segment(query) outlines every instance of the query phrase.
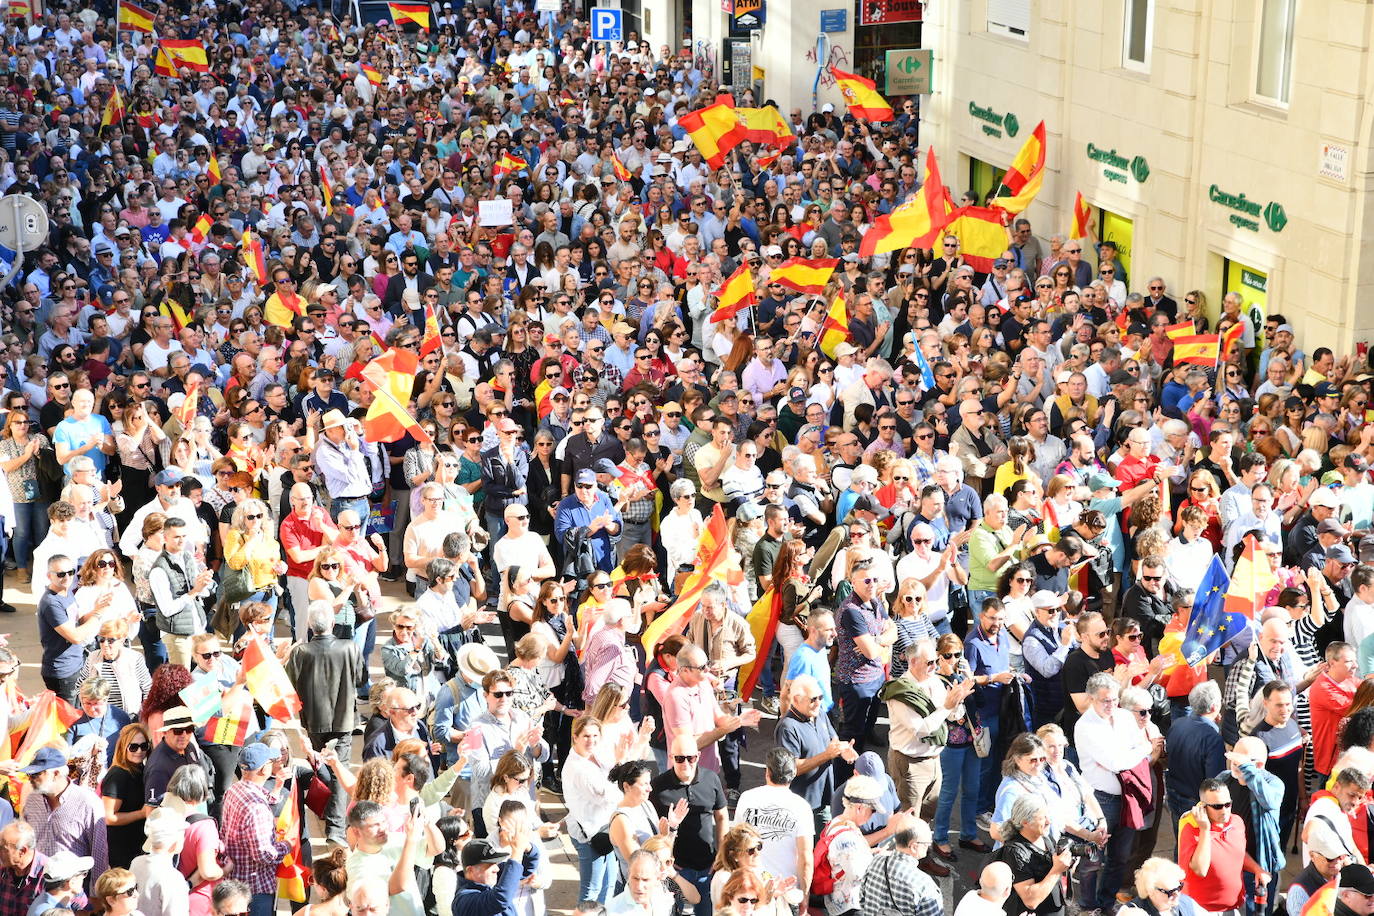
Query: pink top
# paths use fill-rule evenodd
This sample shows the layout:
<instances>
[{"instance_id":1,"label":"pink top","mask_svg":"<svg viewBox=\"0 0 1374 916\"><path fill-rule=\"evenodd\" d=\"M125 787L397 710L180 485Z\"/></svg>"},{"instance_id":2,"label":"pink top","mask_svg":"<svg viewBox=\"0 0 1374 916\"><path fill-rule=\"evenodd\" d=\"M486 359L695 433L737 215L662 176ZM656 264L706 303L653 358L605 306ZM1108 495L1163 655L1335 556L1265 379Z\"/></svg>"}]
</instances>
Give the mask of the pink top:
<instances>
[{"instance_id":1,"label":"pink top","mask_svg":"<svg viewBox=\"0 0 1374 916\"><path fill-rule=\"evenodd\" d=\"M670 749L673 739L679 734L688 734L696 737L715 729L715 717L718 707L713 686L707 680L692 688L677 680L670 684L662 703L666 739ZM719 771L720 767L715 745L711 744L701 749L700 765Z\"/></svg>"},{"instance_id":2,"label":"pink top","mask_svg":"<svg viewBox=\"0 0 1374 916\"><path fill-rule=\"evenodd\" d=\"M222 849L215 820L209 817L198 820L186 829L182 852L178 862L178 869L188 880L196 870L199 857L203 850L212 849L218 854ZM190 890L189 909L190 916L213 916L212 893L216 882L202 881Z\"/></svg>"}]
</instances>

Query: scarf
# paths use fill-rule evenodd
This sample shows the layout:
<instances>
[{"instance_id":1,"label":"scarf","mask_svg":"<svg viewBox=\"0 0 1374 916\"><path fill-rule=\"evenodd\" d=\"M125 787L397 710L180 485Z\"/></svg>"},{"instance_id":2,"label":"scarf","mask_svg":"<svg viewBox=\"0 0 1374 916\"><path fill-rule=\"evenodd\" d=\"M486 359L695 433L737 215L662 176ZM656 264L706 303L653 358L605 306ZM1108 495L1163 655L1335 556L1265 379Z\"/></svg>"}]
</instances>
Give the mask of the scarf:
<instances>
[{"instance_id":1,"label":"scarf","mask_svg":"<svg viewBox=\"0 0 1374 916\"><path fill-rule=\"evenodd\" d=\"M894 700L908 706L919 716L924 718L935 712L936 707L928 693L908 677L899 677L886 683L879 692L879 698L885 701ZM948 722L943 722L925 738L925 742L934 747L944 747L948 740Z\"/></svg>"}]
</instances>

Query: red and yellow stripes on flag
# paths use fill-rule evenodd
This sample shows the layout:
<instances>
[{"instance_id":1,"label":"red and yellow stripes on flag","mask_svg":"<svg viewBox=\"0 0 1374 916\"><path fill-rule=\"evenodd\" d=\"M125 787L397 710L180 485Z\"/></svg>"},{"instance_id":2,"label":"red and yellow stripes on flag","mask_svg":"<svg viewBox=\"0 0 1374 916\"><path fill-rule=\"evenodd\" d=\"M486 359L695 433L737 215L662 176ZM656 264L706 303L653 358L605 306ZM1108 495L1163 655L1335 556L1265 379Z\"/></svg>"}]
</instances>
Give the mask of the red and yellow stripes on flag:
<instances>
[{"instance_id":1,"label":"red and yellow stripes on flag","mask_svg":"<svg viewBox=\"0 0 1374 916\"><path fill-rule=\"evenodd\" d=\"M172 57L168 53L160 44L155 54L154 67L154 71L156 75L164 76L178 79L179 75Z\"/></svg>"},{"instance_id":2,"label":"red and yellow stripes on flag","mask_svg":"<svg viewBox=\"0 0 1374 916\"><path fill-rule=\"evenodd\" d=\"M1172 325L1166 326L1165 331L1167 336L1172 340L1177 340L1181 338L1195 336L1197 332L1195 323L1192 319Z\"/></svg>"},{"instance_id":3,"label":"red and yellow stripes on flag","mask_svg":"<svg viewBox=\"0 0 1374 916\"><path fill-rule=\"evenodd\" d=\"M753 108L736 108L727 97L719 97L715 103L684 114L678 121L712 168L720 168L724 163L724 157L733 148L746 140L762 146L785 149L795 137L790 127L775 107Z\"/></svg>"},{"instance_id":4,"label":"red and yellow stripes on flag","mask_svg":"<svg viewBox=\"0 0 1374 916\"><path fill-rule=\"evenodd\" d=\"M389 2L387 6L395 24L399 26L406 22L412 22L427 31L430 27L431 9L428 3L407 3Z\"/></svg>"},{"instance_id":5,"label":"red and yellow stripes on flag","mask_svg":"<svg viewBox=\"0 0 1374 916\"><path fill-rule=\"evenodd\" d=\"M822 294L840 259L809 259L794 258L786 261L771 272L769 280L801 293L814 294Z\"/></svg>"},{"instance_id":6,"label":"red and yellow stripes on flag","mask_svg":"<svg viewBox=\"0 0 1374 916\"><path fill-rule=\"evenodd\" d=\"M251 228L245 228L242 236L241 245L247 263L260 286L266 284L268 279L265 255L261 239L255 234Z\"/></svg>"},{"instance_id":7,"label":"red and yellow stripes on flag","mask_svg":"<svg viewBox=\"0 0 1374 916\"><path fill-rule=\"evenodd\" d=\"M71 726L82 717L82 712L49 690L44 690L33 699L26 720L10 731L10 745L13 760L24 766L31 762L38 750L47 746L64 746L64 735Z\"/></svg>"},{"instance_id":8,"label":"red and yellow stripes on flag","mask_svg":"<svg viewBox=\"0 0 1374 916\"><path fill-rule=\"evenodd\" d=\"M526 169L528 165L527 161L505 151L493 166L492 173L494 179L498 180L506 175Z\"/></svg>"},{"instance_id":9,"label":"red and yellow stripes on flag","mask_svg":"<svg viewBox=\"0 0 1374 916\"><path fill-rule=\"evenodd\" d=\"M1072 225L1069 235L1069 239L1083 239L1088 237L1090 229L1091 209L1085 200L1081 192L1076 192L1073 208Z\"/></svg>"},{"instance_id":10,"label":"red and yellow stripes on flag","mask_svg":"<svg viewBox=\"0 0 1374 916\"><path fill-rule=\"evenodd\" d=\"M362 73L373 86L380 86L383 81L383 76L381 72L372 66L365 64L359 65Z\"/></svg>"},{"instance_id":11,"label":"red and yellow stripes on flag","mask_svg":"<svg viewBox=\"0 0 1374 916\"><path fill-rule=\"evenodd\" d=\"M627 182L631 180L632 174L619 156L617 151L612 150L612 166L615 177L622 182Z\"/></svg>"},{"instance_id":12,"label":"red and yellow stripes on flag","mask_svg":"<svg viewBox=\"0 0 1374 916\"><path fill-rule=\"evenodd\" d=\"M31 15L32 11L30 0L10 0L7 9L7 16L11 19L16 19L25 18Z\"/></svg>"},{"instance_id":13,"label":"red and yellow stripes on flag","mask_svg":"<svg viewBox=\"0 0 1374 916\"><path fill-rule=\"evenodd\" d=\"M322 162L319 167L321 194L323 198L327 214L332 216L334 211L333 197L334 197L332 185L328 173L328 166Z\"/></svg>"},{"instance_id":14,"label":"red and yellow stripes on flag","mask_svg":"<svg viewBox=\"0 0 1374 916\"><path fill-rule=\"evenodd\" d=\"M745 262L713 293L717 300L717 305L710 319L710 323L716 323L730 319L747 307L754 305L756 301L753 276L748 266Z\"/></svg>"},{"instance_id":15,"label":"red and yellow stripes on flag","mask_svg":"<svg viewBox=\"0 0 1374 916\"><path fill-rule=\"evenodd\" d=\"M420 351L422 357L442 347L442 336L436 313L426 304L424 308L425 316L425 321Z\"/></svg>"},{"instance_id":16,"label":"red and yellow stripes on flag","mask_svg":"<svg viewBox=\"0 0 1374 916\"><path fill-rule=\"evenodd\" d=\"M767 662L776 633L782 606L782 594L775 588L769 588L757 601L747 616L747 621L757 648L754 658L740 667L738 675L739 696L746 700L751 696Z\"/></svg>"},{"instance_id":17,"label":"red and yellow stripes on flag","mask_svg":"<svg viewBox=\"0 0 1374 916\"><path fill-rule=\"evenodd\" d=\"M849 340L849 326L847 308L843 290L838 290L832 302L829 311L820 329L819 340L820 349L830 358L835 359L835 348Z\"/></svg>"},{"instance_id":18,"label":"red and yellow stripes on flag","mask_svg":"<svg viewBox=\"0 0 1374 916\"><path fill-rule=\"evenodd\" d=\"M1243 338L1244 332L1244 324L1238 320L1221 336L1220 358L1223 362L1229 360L1233 351Z\"/></svg>"},{"instance_id":19,"label":"red and yellow stripes on flag","mask_svg":"<svg viewBox=\"0 0 1374 916\"><path fill-rule=\"evenodd\" d=\"M782 149L775 149L770 152L764 153L757 156L756 163L758 169L763 170L767 169L776 163L780 158L782 154Z\"/></svg>"},{"instance_id":20,"label":"red and yellow stripes on flag","mask_svg":"<svg viewBox=\"0 0 1374 916\"><path fill-rule=\"evenodd\" d=\"M251 728L255 725L251 698L240 691L234 691L223 703L220 710L209 718L205 725L203 734L207 742L238 747L243 747Z\"/></svg>"},{"instance_id":21,"label":"red and yellow stripes on flag","mask_svg":"<svg viewBox=\"0 0 1374 916\"><path fill-rule=\"evenodd\" d=\"M1002 255L1008 248L1009 240L1003 220L1004 211L995 207L966 206L955 210L943 230L944 234L956 236L960 242L960 251L966 261L974 270L986 273L992 270L994 260Z\"/></svg>"},{"instance_id":22,"label":"red and yellow stripes on flag","mask_svg":"<svg viewBox=\"0 0 1374 916\"><path fill-rule=\"evenodd\" d=\"M870 257L875 254L912 247L928 248L933 246L950 219L953 208L941 177L935 152L932 147L927 153L924 182L920 192L888 214L879 216L865 233L861 241L859 253L863 257Z\"/></svg>"},{"instance_id":23,"label":"red and yellow stripes on flag","mask_svg":"<svg viewBox=\"0 0 1374 916\"><path fill-rule=\"evenodd\" d=\"M1280 583L1273 571L1268 556L1259 551L1256 538L1251 534L1244 538L1244 550L1236 562L1227 592L1224 597L1224 611L1244 614L1253 619L1263 609L1265 596Z\"/></svg>"},{"instance_id":24,"label":"red and yellow stripes on flag","mask_svg":"<svg viewBox=\"0 0 1374 916\"><path fill-rule=\"evenodd\" d=\"M287 842L289 849L276 870L278 898L302 904L308 900L308 888L311 881L310 873L302 863L301 829L299 799L294 785L288 784L285 794L287 799L281 811L275 818L275 832Z\"/></svg>"},{"instance_id":25,"label":"red and yellow stripes on flag","mask_svg":"<svg viewBox=\"0 0 1374 916\"><path fill-rule=\"evenodd\" d=\"M991 205L999 208L1015 216L1025 210L1038 194L1043 185L1046 154L1046 133L1045 124L1042 120L1023 144L1001 181L1009 194L993 198Z\"/></svg>"},{"instance_id":26,"label":"red and yellow stripes on flag","mask_svg":"<svg viewBox=\"0 0 1374 916\"><path fill-rule=\"evenodd\" d=\"M1213 366L1217 363L1220 345L1218 334L1202 334L1176 338L1173 342L1173 363L1187 363L1207 367Z\"/></svg>"},{"instance_id":27,"label":"red and yellow stripes on flag","mask_svg":"<svg viewBox=\"0 0 1374 916\"><path fill-rule=\"evenodd\" d=\"M217 185L223 183L223 179L222 170L218 161L217 155L212 152L208 164L206 173L210 180L212 185Z\"/></svg>"},{"instance_id":28,"label":"red and yellow stripes on flag","mask_svg":"<svg viewBox=\"0 0 1374 916\"><path fill-rule=\"evenodd\" d=\"M114 86L102 112L101 125L103 127L120 124L126 115L126 108L118 86Z\"/></svg>"},{"instance_id":29,"label":"red and yellow stripes on flag","mask_svg":"<svg viewBox=\"0 0 1374 916\"><path fill-rule=\"evenodd\" d=\"M877 92L875 82L867 78L831 67L830 72L836 81L850 114L858 119L873 122L883 122L893 120L895 115L892 106Z\"/></svg>"},{"instance_id":30,"label":"red and yellow stripes on flag","mask_svg":"<svg viewBox=\"0 0 1374 916\"><path fill-rule=\"evenodd\" d=\"M154 29L155 17L154 13L126 0L121 0L118 5L118 13L117 17L119 30L152 33Z\"/></svg>"},{"instance_id":31,"label":"red and yellow stripes on flag","mask_svg":"<svg viewBox=\"0 0 1374 916\"><path fill-rule=\"evenodd\" d=\"M714 580L726 576L730 571L728 561L730 546L729 528L720 505L716 504L707 526L700 538L694 569L683 582L676 600L657 615L645 630L641 642L651 657L656 647L664 638L685 628L685 617L697 607L701 593Z\"/></svg>"},{"instance_id":32,"label":"red and yellow stripes on flag","mask_svg":"<svg viewBox=\"0 0 1374 916\"><path fill-rule=\"evenodd\" d=\"M417 355L413 352L401 349L391 349L369 363L362 371L363 378L374 387L374 398L363 423L367 440L374 442L397 442L408 433L422 443L432 442L408 409L419 364Z\"/></svg>"},{"instance_id":33,"label":"red and yellow stripes on flag","mask_svg":"<svg viewBox=\"0 0 1374 916\"><path fill-rule=\"evenodd\" d=\"M197 221L191 229L191 237L194 244L202 244L207 241L213 222L208 214L201 214Z\"/></svg>"},{"instance_id":34,"label":"red and yellow stripes on flag","mask_svg":"<svg viewBox=\"0 0 1374 916\"><path fill-rule=\"evenodd\" d=\"M196 410L200 389L200 378L193 377L186 387L184 400L173 412L183 430L189 430L196 415Z\"/></svg>"},{"instance_id":35,"label":"red and yellow stripes on flag","mask_svg":"<svg viewBox=\"0 0 1374 916\"><path fill-rule=\"evenodd\" d=\"M210 70L207 52L202 41L195 39L165 39L160 42L160 49L165 51L175 67L183 67L194 72L209 74Z\"/></svg>"},{"instance_id":36,"label":"red and yellow stripes on flag","mask_svg":"<svg viewBox=\"0 0 1374 916\"><path fill-rule=\"evenodd\" d=\"M280 722L290 722L300 713L301 701L291 684L281 663L268 645L259 637L254 637L249 640L243 654L241 664L246 687L253 698L272 718Z\"/></svg>"}]
</instances>

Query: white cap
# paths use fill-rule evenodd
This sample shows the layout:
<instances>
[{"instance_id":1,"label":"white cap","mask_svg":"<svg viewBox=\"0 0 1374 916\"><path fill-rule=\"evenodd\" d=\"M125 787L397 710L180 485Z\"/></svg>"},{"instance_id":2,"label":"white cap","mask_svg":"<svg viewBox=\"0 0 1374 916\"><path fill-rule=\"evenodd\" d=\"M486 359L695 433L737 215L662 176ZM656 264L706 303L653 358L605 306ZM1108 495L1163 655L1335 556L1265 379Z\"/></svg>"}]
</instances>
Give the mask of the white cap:
<instances>
[{"instance_id":1,"label":"white cap","mask_svg":"<svg viewBox=\"0 0 1374 916\"><path fill-rule=\"evenodd\" d=\"M834 104L826 102L828 103L823 104L821 108L821 113L830 113L834 111Z\"/></svg>"}]
</instances>

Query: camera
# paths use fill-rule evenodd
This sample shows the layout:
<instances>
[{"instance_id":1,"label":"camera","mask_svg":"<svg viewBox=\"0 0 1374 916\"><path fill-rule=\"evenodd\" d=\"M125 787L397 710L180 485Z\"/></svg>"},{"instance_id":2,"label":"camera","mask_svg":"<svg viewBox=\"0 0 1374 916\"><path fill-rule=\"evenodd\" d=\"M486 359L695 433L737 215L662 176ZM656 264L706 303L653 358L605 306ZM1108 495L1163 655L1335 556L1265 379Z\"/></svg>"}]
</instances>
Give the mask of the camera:
<instances>
[{"instance_id":1,"label":"camera","mask_svg":"<svg viewBox=\"0 0 1374 916\"><path fill-rule=\"evenodd\" d=\"M1098 850L1096 844L1078 839L1066 834L1060 837L1056 845L1056 852L1062 852L1068 850L1073 858L1092 858Z\"/></svg>"}]
</instances>

